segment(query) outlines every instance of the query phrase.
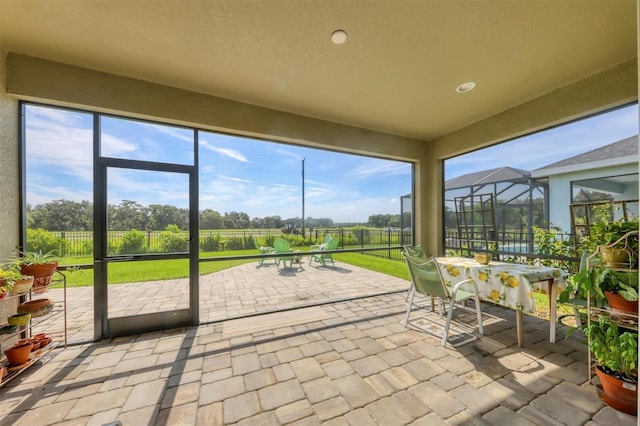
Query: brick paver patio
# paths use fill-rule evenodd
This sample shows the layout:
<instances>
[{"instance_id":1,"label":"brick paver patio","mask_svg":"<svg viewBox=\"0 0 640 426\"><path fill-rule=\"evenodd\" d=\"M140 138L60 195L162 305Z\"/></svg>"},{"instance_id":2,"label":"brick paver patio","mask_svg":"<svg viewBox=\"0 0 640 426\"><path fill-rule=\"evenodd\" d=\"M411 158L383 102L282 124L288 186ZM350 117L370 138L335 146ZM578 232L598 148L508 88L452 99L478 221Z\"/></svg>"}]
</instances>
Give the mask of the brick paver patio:
<instances>
[{"instance_id":1,"label":"brick paver patio","mask_svg":"<svg viewBox=\"0 0 640 426\"><path fill-rule=\"evenodd\" d=\"M548 343L548 322L525 316L525 347L516 346L515 312L483 304L485 336L456 348L441 348L437 339L419 331L405 328L401 323L405 309L404 291L350 300L356 287L371 294L406 289L407 282L342 264L335 269L304 266L304 270L284 272L252 263L210 275L214 288L225 288L224 294L240 293L240 305L236 302L205 311L210 324L72 346L54 351L46 363L32 368L0 390L0 425L101 425L118 420L124 425L217 425L226 424L249 425L382 425L495 424L636 425L636 417L625 415L602 404L594 386L588 384L586 348L579 332L564 340L565 326L559 328L558 344ZM282 290L277 296L257 290L253 296L269 309L270 299L280 307L307 301L322 302L325 295L338 294L346 300L253 317L216 321L216 317L249 308L244 295L248 293L229 284L236 281L250 289L266 285L295 284L295 290ZM86 315L70 305L70 315ZM210 290L211 303L225 304L224 300L213 302L216 291ZM312 282L322 277L326 280L319 284ZM73 327L79 333L85 326ZM337 287L325 288L329 282Z\"/></svg>"}]
</instances>

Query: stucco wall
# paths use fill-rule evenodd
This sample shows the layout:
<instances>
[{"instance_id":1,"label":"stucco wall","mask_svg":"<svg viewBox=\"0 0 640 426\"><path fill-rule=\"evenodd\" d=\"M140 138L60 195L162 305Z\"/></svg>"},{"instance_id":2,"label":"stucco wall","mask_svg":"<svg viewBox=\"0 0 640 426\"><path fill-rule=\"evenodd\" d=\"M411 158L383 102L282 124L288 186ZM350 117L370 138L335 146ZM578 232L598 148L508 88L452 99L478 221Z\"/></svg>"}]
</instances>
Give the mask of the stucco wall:
<instances>
[{"instance_id":1,"label":"stucco wall","mask_svg":"<svg viewBox=\"0 0 640 426\"><path fill-rule=\"evenodd\" d=\"M18 147L18 103L16 99L5 92L5 53L0 49L0 185L0 201L1 205L0 218L0 261L11 256L18 244L19 236L19 222ZM13 299L0 302L0 322L4 322L6 317L15 312L18 299ZM4 350L11 342L5 341L0 343L0 350Z\"/></svg>"},{"instance_id":2,"label":"stucco wall","mask_svg":"<svg viewBox=\"0 0 640 426\"><path fill-rule=\"evenodd\" d=\"M2 161L0 165L0 197L2 208L0 215L0 260L9 257L17 246L19 236L18 159L18 103L16 99L5 92L5 53L0 50L0 83L2 88L0 92L0 149Z\"/></svg>"}]
</instances>

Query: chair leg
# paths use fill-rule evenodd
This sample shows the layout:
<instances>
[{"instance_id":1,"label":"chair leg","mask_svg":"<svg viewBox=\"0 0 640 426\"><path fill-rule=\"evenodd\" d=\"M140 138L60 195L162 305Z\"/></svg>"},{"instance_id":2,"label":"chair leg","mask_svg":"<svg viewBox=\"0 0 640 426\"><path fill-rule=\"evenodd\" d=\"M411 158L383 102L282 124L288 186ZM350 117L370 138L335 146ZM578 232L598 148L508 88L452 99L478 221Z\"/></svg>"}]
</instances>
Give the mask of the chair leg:
<instances>
[{"instance_id":1,"label":"chair leg","mask_svg":"<svg viewBox=\"0 0 640 426\"><path fill-rule=\"evenodd\" d=\"M438 298L439 302L440 305L439 310L441 316L444 317L447 313L446 307L443 299L442 298Z\"/></svg>"},{"instance_id":2,"label":"chair leg","mask_svg":"<svg viewBox=\"0 0 640 426\"><path fill-rule=\"evenodd\" d=\"M446 346L450 325L452 318L454 307L455 301L452 297L450 300L449 308L447 314L447 318L441 342L441 346Z\"/></svg>"},{"instance_id":3,"label":"chair leg","mask_svg":"<svg viewBox=\"0 0 640 426\"><path fill-rule=\"evenodd\" d=\"M405 303L408 302L410 296L413 289L413 283L411 283L407 291L407 294L405 299Z\"/></svg>"},{"instance_id":4,"label":"chair leg","mask_svg":"<svg viewBox=\"0 0 640 426\"><path fill-rule=\"evenodd\" d=\"M479 334L483 336L483 326L481 314L480 303L479 296L477 290L475 291L474 298L475 307L478 323Z\"/></svg>"},{"instance_id":5,"label":"chair leg","mask_svg":"<svg viewBox=\"0 0 640 426\"><path fill-rule=\"evenodd\" d=\"M408 303L407 310L404 322L405 327L408 327L408 322L411 309L413 305L413 301L415 296L415 290L413 287L410 289L410 293L408 299L409 299Z\"/></svg>"}]
</instances>

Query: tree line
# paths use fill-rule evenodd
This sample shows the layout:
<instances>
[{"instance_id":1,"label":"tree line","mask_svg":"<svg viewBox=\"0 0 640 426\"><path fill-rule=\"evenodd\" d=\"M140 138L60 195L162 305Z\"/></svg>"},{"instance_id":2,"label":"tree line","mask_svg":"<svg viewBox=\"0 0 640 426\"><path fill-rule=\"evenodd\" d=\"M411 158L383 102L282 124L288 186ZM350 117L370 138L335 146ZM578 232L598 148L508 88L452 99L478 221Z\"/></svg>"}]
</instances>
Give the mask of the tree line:
<instances>
[{"instance_id":1,"label":"tree line","mask_svg":"<svg viewBox=\"0 0 640 426\"><path fill-rule=\"evenodd\" d=\"M188 229L189 220L188 209L167 205L153 204L145 206L131 200L123 200L120 204L107 206L108 229L116 231L139 230L164 230L170 225L174 225L183 230ZM27 205L27 228L38 228L50 231L93 231L93 204L88 201L79 202L61 199L33 206ZM199 229L259 229L302 228L302 220L298 217L284 219L278 215L251 218L247 213L233 211L222 214L212 209L205 209L199 212ZM359 224L374 227L401 227L400 215L384 214L370 215L367 223ZM307 217L304 224L307 229L341 226L329 218L317 218ZM410 221L406 220L404 226L410 226Z\"/></svg>"}]
</instances>

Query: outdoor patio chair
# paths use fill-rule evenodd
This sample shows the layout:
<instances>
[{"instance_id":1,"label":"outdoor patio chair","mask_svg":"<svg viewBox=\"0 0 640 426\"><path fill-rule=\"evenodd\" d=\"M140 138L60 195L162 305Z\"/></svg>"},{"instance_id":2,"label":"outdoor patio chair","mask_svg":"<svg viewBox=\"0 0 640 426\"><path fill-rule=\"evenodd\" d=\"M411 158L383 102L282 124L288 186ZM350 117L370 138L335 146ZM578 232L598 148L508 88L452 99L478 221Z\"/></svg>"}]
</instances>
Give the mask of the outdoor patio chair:
<instances>
[{"instance_id":1,"label":"outdoor patio chair","mask_svg":"<svg viewBox=\"0 0 640 426\"><path fill-rule=\"evenodd\" d=\"M301 258L300 252L299 250L293 251L291 250L289 241L282 238L276 238L274 241L274 252L282 256L275 257L277 267L279 267L281 261L286 268L286 262L289 261L289 268L292 268L294 261L299 263Z\"/></svg>"},{"instance_id":2,"label":"outdoor patio chair","mask_svg":"<svg viewBox=\"0 0 640 426\"><path fill-rule=\"evenodd\" d=\"M406 252L402 252L407 264L411 278L412 284L412 288L410 294L404 323L405 327L409 327L409 319L411 311L414 306L414 298L417 292L421 295L439 299L440 303L440 314L444 317L445 309L445 302L448 304L446 320L441 338L441 345L446 346L448 336L454 309L458 303L473 298L475 303L475 309L477 317L479 334L483 335L483 329L480 304L476 283L473 279L467 279L456 284L453 288L449 289L443 279L437 261L434 257L426 258L409 256ZM467 291L461 287L467 284L473 286L473 291Z\"/></svg>"},{"instance_id":3,"label":"outdoor patio chair","mask_svg":"<svg viewBox=\"0 0 640 426\"><path fill-rule=\"evenodd\" d=\"M315 244L310 246L310 250L308 251L317 251L322 249L325 247L326 247L333 237L329 234L325 236L323 243L319 244Z\"/></svg>"},{"instance_id":4,"label":"outdoor patio chair","mask_svg":"<svg viewBox=\"0 0 640 426\"><path fill-rule=\"evenodd\" d=\"M326 261L331 261L332 266L335 266L334 261L332 257L332 253L322 253L320 254L314 254L310 256L309 264L311 265L312 261L316 261L320 262L322 266L326 266ZM329 251L337 249L339 242L339 238L331 238L326 245L319 246L319 250L325 250Z\"/></svg>"},{"instance_id":5,"label":"outdoor patio chair","mask_svg":"<svg viewBox=\"0 0 640 426\"><path fill-rule=\"evenodd\" d=\"M403 253L414 258L424 259L425 263L428 259L424 250L420 244L416 246L403 246ZM407 293L406 300L407 302L411 294L411 291L413 287L413 283L410 283ZM432 298L432 311L434 308L434 302Z\"/></svg>"},{"instance_id":6,"label":"outdoor patio chair","mask_svg":"<svg viewBox=\"0 0 640 426\"><path fill-rule=\"evenodd\" d=\"M271 254L275 252L275 250L273 247L265 246L260 246L258 242L254 236L253 240L255 247L255 248L259 250L261 254ZM260 259L258 264L262 265L265 259Z\"/></svg>"}]
</instances>

